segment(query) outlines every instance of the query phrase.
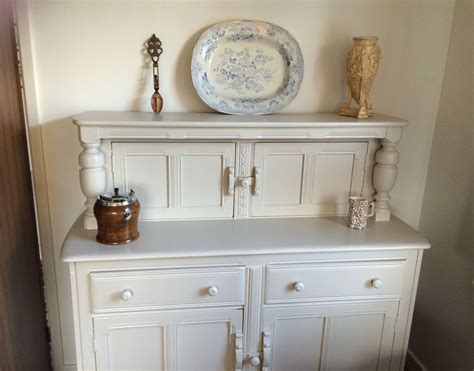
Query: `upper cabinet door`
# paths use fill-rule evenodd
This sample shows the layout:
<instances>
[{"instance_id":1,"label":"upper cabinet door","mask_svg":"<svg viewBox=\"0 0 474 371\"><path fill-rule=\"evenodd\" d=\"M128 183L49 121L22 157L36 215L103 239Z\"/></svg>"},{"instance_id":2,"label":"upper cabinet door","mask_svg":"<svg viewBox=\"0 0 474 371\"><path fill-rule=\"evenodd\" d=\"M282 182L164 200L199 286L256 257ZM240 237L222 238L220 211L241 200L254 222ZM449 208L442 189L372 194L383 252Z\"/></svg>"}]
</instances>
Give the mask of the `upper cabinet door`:
<instances>
[{"instance_id":1,"label":"upper cabinet door","mask_svg":"<svg viewBox=\"0 0 474 371\"><path fill-rule=\"evenodd\" d=\"M235 160L235 144L231 143L112 143L113 178L114 187L118 187L122 190L134 189L141 204L141 219L146 220L184 218L206 218L233 217L233 195L228 190L228 178L233 169Z\"/></svg>"},{"instance_id":2,"label":"upper cabinet door","mask_svg":"<svg viewBox=\"0 0 474 371\"><path fill-rule=\"evenodd\" d=\"M255 145L254 165L255 181L254 195L252 199L251 216L300 216L323 215L341 215L348 212L348 196L360 196L363 192L365 169L365 164L368 145L367 141L346 143L259 143Z\"/></svg>"}]
</instances>

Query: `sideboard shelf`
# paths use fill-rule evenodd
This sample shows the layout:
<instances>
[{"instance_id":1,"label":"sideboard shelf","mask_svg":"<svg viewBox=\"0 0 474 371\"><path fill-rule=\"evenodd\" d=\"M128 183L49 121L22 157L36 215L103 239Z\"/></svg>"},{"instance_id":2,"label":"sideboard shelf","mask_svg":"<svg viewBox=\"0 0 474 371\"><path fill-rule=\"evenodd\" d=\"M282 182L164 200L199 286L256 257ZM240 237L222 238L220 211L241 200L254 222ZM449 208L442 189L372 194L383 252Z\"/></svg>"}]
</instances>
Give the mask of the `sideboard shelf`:
<instances>
[{"instance_id":1,"label":"sideboard shelf","mask_svg":"<svg viewBox=\"0 0 474 371\"><path fill-rule=\"evenodd\" d=\"M277 218L209 220L149 221L139 222L140 238L132 243L119 247L100 244L95 239L97 231L84 229L80 216L71 229L65 241L62 251L62 260L66 262L149 259L180 258L187 257L232 256L296 253L356 251L420 249L429 248L429 243L416 231L396 217L385 223L376 223L372 221L365 230L357 231L347 228L345 217Z\"/></svg>"},{"instance_id":2,"label":"sideboard shelf","mask_svg":"<svg viewBox=\"0 0 474 371\"><path fill-rule=\"evenodd\" d=\"M401 136L402 128L408 125L406 120L386 115L377 114L370 118L363 120L345 116L341 116L336 113L280 114L248 116L228 115L217 113L165 113L157 114L141 112L108 112L92 111L76 115L72 120L79 128L82 142L88 143L101 139L202 139L210 140L229 139L330 139L385 138L397 142Z\"/></svg>"},{"instance_id":3,"label":"sideboard shelf","mask_svg":"<svg viewBox=\"0 0 474 371\"><path fill-rule=\"evenodd\" d=\"M378 126L389 127L402 127L407 126L407 120L387 115L377 114L367 119L358 119L346 116L341 116L336 113L304 113L257 115L229 115L218 113L163 113L157 114L142 112L93 111L76 115L73 119L78 126L118 126L161 127L264 127L272 128L293 127L324 127L329 126L360 127L374 127Z\"/></svg>"}]
</instances>

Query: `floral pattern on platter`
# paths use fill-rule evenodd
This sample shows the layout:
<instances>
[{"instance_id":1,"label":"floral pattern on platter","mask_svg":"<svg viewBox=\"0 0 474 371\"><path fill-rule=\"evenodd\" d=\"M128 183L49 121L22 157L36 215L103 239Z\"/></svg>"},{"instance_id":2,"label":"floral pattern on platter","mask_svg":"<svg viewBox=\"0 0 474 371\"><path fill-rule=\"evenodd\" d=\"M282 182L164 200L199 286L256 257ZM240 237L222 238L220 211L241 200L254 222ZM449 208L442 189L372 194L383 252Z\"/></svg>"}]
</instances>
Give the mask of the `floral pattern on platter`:
<instances>
[{"instance_id":1,"label":"floral pattern on platter","mask_svg":"<svg viewBox=\"0 0 474 371\"><path fill-rule=\"evenodd\" d=\"M299 46L295 39L283 28L266 22L248 21L227 21L212 26L203 33L194 48L191 67L193 84L198 94L204 102L212 108L218 111L231 114L263 114L270 113L283 108L289 104L297 94L304 75L304 64L302 54Z\"/></svg>"},{"instance_id":2,"label":"floral pattern on platter","mask_svg":"<svg viewBox=\"0 0 474 371\"><path fill-rule=\"evenodd\" d=\"M216 79L217 83L224 85L226 89L234 90L241 94L247 91L258 93L264 90L265 84L274 80L275 71L267 66L267 62L274 60L272 56L266 55L262 49L257 49L254 54L248 47L238 52L231 48L225 48L223 53L220 56L220 64L212 70L216 75Z\"/></svg>"}]
</instances>

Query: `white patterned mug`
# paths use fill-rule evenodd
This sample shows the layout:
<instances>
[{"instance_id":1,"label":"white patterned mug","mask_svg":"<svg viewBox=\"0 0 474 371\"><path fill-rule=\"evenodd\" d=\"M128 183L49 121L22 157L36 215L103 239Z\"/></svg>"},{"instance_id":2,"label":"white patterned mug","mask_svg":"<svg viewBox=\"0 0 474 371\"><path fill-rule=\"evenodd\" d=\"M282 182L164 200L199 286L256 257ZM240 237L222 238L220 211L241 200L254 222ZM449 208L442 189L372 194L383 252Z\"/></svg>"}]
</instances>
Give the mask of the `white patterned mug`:
<instances>
[{"instance_id":1,"label":"white patterned mug","mask_svg":"<svg viewBox=\"0 0 474 371\"><path fill-rule=\"evenodd\" d=\"M349 228L361 230L367 226L368 218L374 216L374 210L375 202L369 202L366 198L360 197L349 197L349 210L347 224Z\"/></svg>"}]
</instances>

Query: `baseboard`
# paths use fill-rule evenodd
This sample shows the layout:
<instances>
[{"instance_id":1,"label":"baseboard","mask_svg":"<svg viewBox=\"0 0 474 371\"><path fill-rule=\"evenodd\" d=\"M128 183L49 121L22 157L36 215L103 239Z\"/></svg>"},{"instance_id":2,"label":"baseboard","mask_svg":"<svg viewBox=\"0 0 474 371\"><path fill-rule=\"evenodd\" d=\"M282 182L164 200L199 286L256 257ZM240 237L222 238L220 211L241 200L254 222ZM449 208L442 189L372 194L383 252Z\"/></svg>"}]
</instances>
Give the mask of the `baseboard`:
<instances>
[{"instance_id":1,"label":"baseboard","mask_svg":"<svg viewBox=\"0 0 474 371\"><path fill-rule=\"evenodd\" d=\"M53 371L78 371L77 365L75 364L63 364L57 365L53 365Z\"/></svg>"},{"instance_id":2,"label":"baseboard","mask_svg":"<svg viewBox=\"0 0 474 371\"><path fill-rule=\"evenodd\" d=\"M425 366L415 354L409 349L408 349L406 358L405 367L405 371L428 371L428 370Z\"/></svg>"}]
</instances>

